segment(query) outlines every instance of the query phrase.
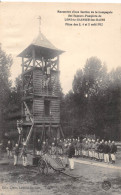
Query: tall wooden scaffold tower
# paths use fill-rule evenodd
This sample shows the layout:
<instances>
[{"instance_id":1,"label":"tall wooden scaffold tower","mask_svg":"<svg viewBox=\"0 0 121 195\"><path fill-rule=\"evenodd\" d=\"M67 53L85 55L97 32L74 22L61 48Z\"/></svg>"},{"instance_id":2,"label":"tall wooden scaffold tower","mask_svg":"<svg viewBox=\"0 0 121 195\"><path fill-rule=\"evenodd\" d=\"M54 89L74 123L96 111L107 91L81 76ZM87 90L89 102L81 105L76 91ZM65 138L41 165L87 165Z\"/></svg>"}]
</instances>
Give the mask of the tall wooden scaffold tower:
<instances>
[{"instance_id":1,"label":"tall wooden scaffold tower","mask_svg":"<svg viewBox=\"0 0 121 195\"><path fill-rule=\"evenodd\" d=\"M46 134L48 137L53 135L56 136L62 132L60 121L60 90L59 73L60 75L59 66L59 57L64 51L58 49L42 34L39 25L39 34L37 38L25 49L17 56L22 58L22 122L23 132L26 136L26 145L32 136L33 142L34 155L35 153L36 138L39 134L43 138Z\"/></svg>"}]
</instances>

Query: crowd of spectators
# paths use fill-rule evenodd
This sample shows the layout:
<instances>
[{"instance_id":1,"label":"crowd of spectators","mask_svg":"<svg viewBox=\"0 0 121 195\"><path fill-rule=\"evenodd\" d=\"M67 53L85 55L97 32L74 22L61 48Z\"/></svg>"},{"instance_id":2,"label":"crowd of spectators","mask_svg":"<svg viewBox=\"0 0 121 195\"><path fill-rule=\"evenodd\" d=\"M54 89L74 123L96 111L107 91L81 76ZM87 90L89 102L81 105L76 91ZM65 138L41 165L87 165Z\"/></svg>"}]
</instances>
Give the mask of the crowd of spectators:
<instances>
[{"instance_id":1,"label":"crowd of spectators","mask_svg":"<svg viewBox=\"0 0 121 195\"><path fill-rule=\"evenodd\" d=\"M116 160L117 147L114 141L109 141L111 140L105 141L103 138L102 140L98 139L82 138L84 139L80 140L79 137L77 139L73 138L69 139L71 138L64 139L54 138L51 143L50 143L47 138L45 141L41 141L40 139L37 140L36 145L36 155L40 155L46 153L47 153L53 157L51 158L55 158L57 156L55 155L60 155L66 157L68 156L69 147L72 146L73 146L75 153L74 151L73 157L78 158L80 157L83 158L98 161L107 163L111 163L114 164ZM7 153L8 158L12 157L13 152L14 154L14 165L16 165L18 160L18 156L20 152L19 148L19 144L18 146L17 142L13 148L11 141L9 139L6 147ZM27 153L26 144L24 140L23 145L23 150L22 154L23 158L23 164L27 164Z\"/></svg>"},{"instance_id":2,"label":"crowd of spectators","mask_svg":"<svg viewBox=\"0 0 121 195\"><path fill-rule=\"evenodd\" d=\"M116 146L114 141L106 141L97 139L93 139L85 138L81 140L79 138L75 139L76 138L70 139L56 139L54 138L53 142L50 144L48 144L48 140L47 140L42 143L41 143L40 139L38 139L36 149L38 155L42 153L43 152L47 152L54 157L57 154L66 156L68 153L69 146L72 145L74 146L75 152L74 157L78 157L87 158L89 159L107 163L111 163L114 164L116 160L116 158L117 146Z\"/></svg>"}]
</instances>

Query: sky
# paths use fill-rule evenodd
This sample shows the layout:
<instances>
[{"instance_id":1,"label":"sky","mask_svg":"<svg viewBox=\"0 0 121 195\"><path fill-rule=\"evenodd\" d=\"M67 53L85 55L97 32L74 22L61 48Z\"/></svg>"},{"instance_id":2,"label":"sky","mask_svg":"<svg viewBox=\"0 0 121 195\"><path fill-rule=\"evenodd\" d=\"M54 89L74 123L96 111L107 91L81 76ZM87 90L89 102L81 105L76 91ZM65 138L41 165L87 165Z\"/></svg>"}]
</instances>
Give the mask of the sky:
<instances>
[{"instance_id":1,"label":"sky","mask_svg":"<svg viewBox=\"0 0 121 195\"><path fill-rule=\"evenodd\" d=\"M17 76L21 73L21 58L16 57L22 51L35 39L38 34L39 29L39 25L38 16L41 16L41 30L42 32L52 44L54 44L57 48L66 51L60 57L60 79L62 88L64 93L67 93L72 87L72 82L75 74L78 69L83 68L85 63L87 59L93 56L99 57L101 61L107 65L109 71L116 68L117 66L121 66L121 4L93 4L71 3L12 3L2 2L0 5L0 43L2 43L2 47L6 52L7 54L11 54L13 58L13 64L11 70L11 79L14 81ZM111 14L103 14L101 18L105 18L105 21L102 26L75 26L65 25L65 23L75 23L73 22L64 21L68 14L66 13L60 13L57 11L99 11L111 11Z\"/></svg>"}]
</instances>

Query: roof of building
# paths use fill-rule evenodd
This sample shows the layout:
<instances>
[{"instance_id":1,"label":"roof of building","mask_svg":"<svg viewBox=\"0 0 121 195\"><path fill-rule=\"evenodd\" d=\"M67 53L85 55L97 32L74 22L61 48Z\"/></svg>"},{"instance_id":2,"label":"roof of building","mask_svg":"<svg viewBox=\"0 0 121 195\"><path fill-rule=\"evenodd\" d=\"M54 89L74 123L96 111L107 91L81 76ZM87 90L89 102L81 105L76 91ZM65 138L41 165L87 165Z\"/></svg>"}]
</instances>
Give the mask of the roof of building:
<instances>
[{"instance_id":1,"label":"roof of building","mask_svg":"<svg viewBox=\"0 0 121 195\"><path fill-rule=\"evenodd\" d=\"M63 51L58 49L43 35L40 31L39 34L36 39L34 39L32 43L17 56L19 57L23 57L27 58L32 56L32 51L34 47L35 50L35 56L37 57L52 58L53 58L59 55L65 51Z\"/></svg>"}]
</instances>

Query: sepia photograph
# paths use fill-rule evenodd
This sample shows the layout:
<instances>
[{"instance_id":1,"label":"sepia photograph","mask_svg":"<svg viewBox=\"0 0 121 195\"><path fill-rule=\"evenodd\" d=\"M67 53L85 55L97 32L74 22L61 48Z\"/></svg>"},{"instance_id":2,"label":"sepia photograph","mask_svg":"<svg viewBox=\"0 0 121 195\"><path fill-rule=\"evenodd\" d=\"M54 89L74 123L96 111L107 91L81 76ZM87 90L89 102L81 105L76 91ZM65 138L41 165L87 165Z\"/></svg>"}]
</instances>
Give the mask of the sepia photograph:
<instances>
[{"instance_id":1,"label":"sepia photograph","mask_svg":"<svg viewBox=\"0 0 121 195\"><path fill-rule=\"evenodd\" d=\"M121 3L94 3L26 2L0 2L0 195L39 195L121 195Z\"/></svg>"}]
</instances>

